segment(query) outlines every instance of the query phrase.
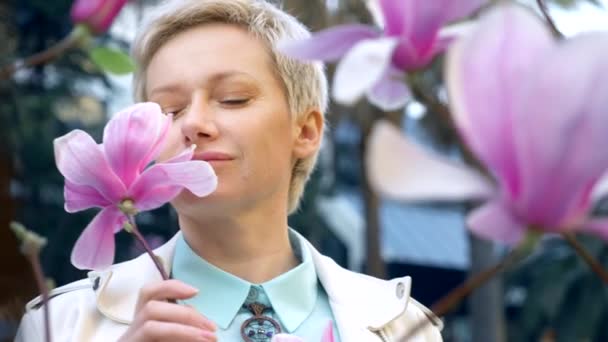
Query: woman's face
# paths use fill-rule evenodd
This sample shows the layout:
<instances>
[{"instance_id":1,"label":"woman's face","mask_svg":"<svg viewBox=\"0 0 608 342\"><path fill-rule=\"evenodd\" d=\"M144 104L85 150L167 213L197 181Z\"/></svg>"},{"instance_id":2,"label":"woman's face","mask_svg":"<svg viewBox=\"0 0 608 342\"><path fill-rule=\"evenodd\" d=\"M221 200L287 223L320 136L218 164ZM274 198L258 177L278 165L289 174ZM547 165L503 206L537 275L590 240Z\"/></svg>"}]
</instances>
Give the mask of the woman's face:
<instances>
[{"instance_id":1,"label":"woman's face","mask_svg":"<svg viewBox=\"0 0 608 342\"><path fill-rule=\"evenodd\" d=\"M224 24L209 24L190 29L179 34L163 45L153 57L147 70L147 96L150 101L159 103L165 113L174 113L174 123L165 147L159 159L166 160L194 143L196 147L194 159L207 160L218 175L218 187L215 193L201 200L186 190L172 202L178 212L194 214L224 212L233 208L247 208L266 198L280 198L286 205L293 160L303 157L294 152L294 143L299 131L290 116L289 108L282 85L273 72L271 59L263 44L240 27Z\"/></svg>"}]
</instances>

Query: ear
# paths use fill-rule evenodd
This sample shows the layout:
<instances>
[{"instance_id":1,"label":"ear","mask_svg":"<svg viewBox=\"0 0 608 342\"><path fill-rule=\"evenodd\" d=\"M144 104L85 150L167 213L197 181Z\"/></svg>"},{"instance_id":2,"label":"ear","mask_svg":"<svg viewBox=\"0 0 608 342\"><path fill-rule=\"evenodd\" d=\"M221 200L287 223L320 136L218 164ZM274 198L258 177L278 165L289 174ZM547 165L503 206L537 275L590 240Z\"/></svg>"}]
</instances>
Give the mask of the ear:
<instances>
[{"instance_id":1,"label":"ear","mask_svg":"<svg viewBox=\"0 0 608 342\"><path fill-rule=\"evenodd\" d=\"M297 121L295 127L293 156L297 159L303 159L312 155L319 149L322 140L324 123L323 116L317 109L313 109Z\"/></svg>"}]
</instances>

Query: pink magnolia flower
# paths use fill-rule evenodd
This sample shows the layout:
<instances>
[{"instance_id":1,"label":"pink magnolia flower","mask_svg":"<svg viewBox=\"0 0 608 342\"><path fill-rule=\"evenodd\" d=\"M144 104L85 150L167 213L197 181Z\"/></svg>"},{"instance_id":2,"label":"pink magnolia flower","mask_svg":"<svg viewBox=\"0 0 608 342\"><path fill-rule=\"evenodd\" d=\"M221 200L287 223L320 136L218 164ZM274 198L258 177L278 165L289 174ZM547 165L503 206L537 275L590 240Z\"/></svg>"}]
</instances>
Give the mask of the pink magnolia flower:
<instances>
[{"instance_id":1,"label":"pink magnolia flower","mask_svg":"<svg viewBox=\"0 0 608 342\"><path fill-rule=\"evenodd\" d=\"M97 34L103 33L107 31L118 14L127 2L129 0L75 0L71 9L71 17L73 22L77 24L85 24L93 32Z\"/></svg>"},{"instance_id":2,"label":"pink magnolia flower","mask_svg":"<svg viewBox=\"0 0 608 342\"><path fill-rule=\"evenodd\" d=\"M287 334L277 334L272 338L271 342L306 342L301 338L293 335ZM321 342L334 342L333 323L334 322L330 321L324 330L321 340Z\"/></svg>"},{"instance_id":3,"label":"pink magnolia flower","mask_svg":"<svg viewBox=\"0 0 608 342\"><path fill-rule=\"evenodd\" d=\"M331 320L327 325L322 336L321 342L334 342L333 322Z\"/></svg>"},{"instance_id":4,"label":"pink magnolia flower","mask_svg":"<svg viewBox=\"0 0 608 342\"><path fill-rule=\"evenodd\" d=\"M608 153L603 147L608 145L608 40L608 33L590 33L556 43L549 31L534 14L518 5L502 5L484 15L478 27L468 36L454 44L447 55L446 77L452 113L459 132L468 146L491 174L496 182L490 181L472 170L424 152L385 123L378 125L373 134L369 156L370 180L379 191L392 197L410 200L458 200L475 198L485 200L485 204L473 211L467 219L469 228L480 237L512 244L520 242L529 228L555 233L574 230L592 233L608 240L608 220L589 217L594 201L607 189L600 181L608 169Z\"/></svg>"},{"instance_id":5,"label":"pink magnolia flower","mask_svg":"<svg viewBox=\"0 0 608 342\"><path fill-rule=\"evenodd\" d=\"M198 196L204 196L214 191L217 184L217 179L213 170L209 164L203 161L191 161L194 146L165 162L158 162L151 166L146 167L157 158L163 146L172 123L172 118L163 114L159 106L153 103L142 103L130 107L118 113L109 121L104 130L103 143L99 145L86 133L80 130L75 130L55 140L54 145L56 164L60 172L65 178L64 194L66 211L72 213L94 207L103 208L86 228L75 244L71 257L73 265L81 269L103 269L113 262L115 246L114 234L121 230L128 217L118 208L128 202L138 211L152 210L168 202L185 189Z\"/></svg>"},{"instance_id":6,"label":"pink magnolia flower","mask_svg":"<svg viewBox=\"0 0 608 342\"><path fill-rule=\"evenodd\" d=\"M405 72L418 69L426 65L438 54L443 51L454 36L454 32L440 36L440 30L444 24L468 15L483 4L486 0L379 0L384 22L384 32L380 32L373 26L358 24L339 25L319 32L306 40L281 42L278 48L285 54L297 59L333 61L343 58L337 67L334 77L333 96L336 101L345 104L352 104L366 94L371 103L385 110L393 110L402 107L411 97L410 92L405 82Z\"/></svg>"}]
</instances>

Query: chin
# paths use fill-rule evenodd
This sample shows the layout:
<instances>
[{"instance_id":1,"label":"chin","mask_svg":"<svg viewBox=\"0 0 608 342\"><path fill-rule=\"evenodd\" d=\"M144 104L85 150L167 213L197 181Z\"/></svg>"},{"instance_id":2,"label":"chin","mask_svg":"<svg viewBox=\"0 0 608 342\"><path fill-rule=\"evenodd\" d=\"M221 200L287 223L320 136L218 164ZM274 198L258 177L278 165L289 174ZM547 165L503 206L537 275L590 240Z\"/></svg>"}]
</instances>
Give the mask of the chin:
<instances>
[{"instance_id":1,"label":"chin","mask_svg":"<svg viewBox=\"0 0 608 342\"><path fill-rule=\"evenodd\" d=\"M216 191L205 197L199 197L186 190L182 191L179 195L172 200L171 203L178 212L194 212L198 215L207 212L216 213L224 211L238 202L239 195L231 195L219 188Z\"/></svg>"}]
</instances>

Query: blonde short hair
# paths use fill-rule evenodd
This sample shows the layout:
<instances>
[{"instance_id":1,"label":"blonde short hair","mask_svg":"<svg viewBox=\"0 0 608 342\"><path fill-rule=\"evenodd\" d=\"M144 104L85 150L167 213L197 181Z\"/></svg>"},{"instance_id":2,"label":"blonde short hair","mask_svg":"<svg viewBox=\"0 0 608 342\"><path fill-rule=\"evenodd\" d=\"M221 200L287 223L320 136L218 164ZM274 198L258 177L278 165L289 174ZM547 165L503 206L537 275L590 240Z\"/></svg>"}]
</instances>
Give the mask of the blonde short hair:
<instances>
[{"instance_id":1,"label":"blonde short hair","mask_svg":"<svg viewBox=\"0 0 608 342\"><path fill-rule=\"evenodd\" d=\"M275 46L282 39L302 39L310 36L308 29L293 17L264 0L169 0L158 6L150 16L137 37L133 47L132 54L138 67L134 75L135 100L139 102L146 101L146 70L152 58L162 45L178 34L193 27L209 23L223 23L237 25L245 28L267 46L278 77L283 84L291 113L296 120L313 109L319 110L323 116L328 104L327 81L322 63L308 63L292 59L276 51ZM288 212L292 213L297 209L306 184L314 168L318 155L318 150L314 155L297 161L292 171L288 200Z\"/></svg>"}]
</instances>

